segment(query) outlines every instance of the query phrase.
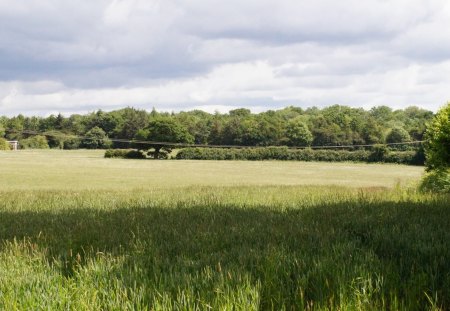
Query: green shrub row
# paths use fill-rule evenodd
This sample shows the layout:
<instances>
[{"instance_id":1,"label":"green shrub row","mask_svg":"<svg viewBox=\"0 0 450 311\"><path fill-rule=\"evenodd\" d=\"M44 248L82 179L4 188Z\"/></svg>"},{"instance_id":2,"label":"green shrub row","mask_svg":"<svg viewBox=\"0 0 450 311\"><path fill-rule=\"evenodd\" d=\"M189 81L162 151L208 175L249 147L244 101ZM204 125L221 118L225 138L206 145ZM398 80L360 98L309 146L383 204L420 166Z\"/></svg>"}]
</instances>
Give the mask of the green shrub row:
<instances>
[{"instance_id":1,"label":"green shrub row","mask_svg":"<svg viewBox=\"0 0 450 311\"><path fill-rule=\"evenodd\" d=\"M290 149L286 147L263 147L259 148L245 148L241 149L233 148L226 149L218 148L184 148L178 152L176 159L207 160L280 160L303 161L316 161L339 162L347 161L356 162L379 162L394 163L416 165L424 165L424 159L422 150L410 151L393 151L383 147L378 147L371 150L358 150L354 151L342 150L317 150L308 148L306 149Z\"/></svg>"},{"instance_id":2,"label":"green shrub row","mask_svg":"<svg viewBox=\"0 0 450 311\"><path fill-rule=\"evenodd\" d=\"M106 158L116 158L135 159L147 159L146 155L142 152L138 150L130 149L107 149L104 156Z\"/></svg>"}]
</instances>

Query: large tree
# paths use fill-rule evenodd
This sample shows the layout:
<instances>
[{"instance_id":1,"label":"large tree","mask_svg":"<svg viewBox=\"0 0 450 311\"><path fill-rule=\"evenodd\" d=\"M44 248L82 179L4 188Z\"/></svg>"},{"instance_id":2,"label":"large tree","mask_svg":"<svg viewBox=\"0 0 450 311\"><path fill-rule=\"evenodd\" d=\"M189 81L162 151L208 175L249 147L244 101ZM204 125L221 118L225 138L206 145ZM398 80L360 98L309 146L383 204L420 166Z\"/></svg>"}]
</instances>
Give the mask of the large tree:
<instances>
[{"instance_id":1,"label":"large tree","mask_svg":"<svg viewBox=\"0 0 450 311\"><path fill-rule=\"evenodd\" d=\"M439 169L448 169L450 166L450 102L438 111L438 112L427 128L425 135L427 141L425 145L426 165L428 170Z\"/></svg>"},{"instance_id":2,"label":"large tree","mask_svg":"<svg viewBox=\"0 0 450 311\"><path fill-rule=\"evenodd\" d=\"M438 111L438 112L427 128L425 135L426 140L425 147L426 165L428 173L424 177L422 181L421 188L428 191L450 193L450 102Z\"/></svg>"},{"instance_id":3,"label":"large tree","mask_svg":"<svg viewBox=\"0 0 450 311\"><path fill-rule=\"evenodd\" d=\"M82 142L82 146L89 149L106 148L110 147L111 146L111 142L106 134L104 130L98 127L93 128L87 132Z\"/></svg>"},{"instance_id":4,"label":"large tree","mask_svg":"<svg viewBox=\"0 0 450 311\"><path fill-rule=\"evenodd\" d=\"M313 140L313 136L305 123L299 118L295 118L287 122L286 131L287 144L290 146L310 146Z\"/></svg>"},{"instance_id":5,"label":"large tree","mask_svg":"<svg viewBox=\"0 0 450 311\"><path fill-rule=\"evenodd\" d=\"M154 152L150 152L149 155L152 155L155 159L159 159L162 150L168 153L170 153L174 145L170 143L183 143L190 144L194 143L194 138L181 123L174 119L170 118L161 118L152 120L144 130L139 132L136 136L137 139L144 139L155 143L146 146L154 148Z\"/></svg>"}]
</instances>

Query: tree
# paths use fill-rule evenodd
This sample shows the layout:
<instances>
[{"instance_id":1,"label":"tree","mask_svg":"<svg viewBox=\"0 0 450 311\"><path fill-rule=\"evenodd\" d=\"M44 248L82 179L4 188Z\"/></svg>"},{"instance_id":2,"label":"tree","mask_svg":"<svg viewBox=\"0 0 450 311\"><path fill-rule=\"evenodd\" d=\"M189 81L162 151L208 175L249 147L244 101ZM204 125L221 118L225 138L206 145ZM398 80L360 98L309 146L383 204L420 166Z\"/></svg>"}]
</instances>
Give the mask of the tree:
<instances>
[{"instance_id":1,"label":"tree","mask_svg":"<svg viewBox=\"0 0 450 311\"><path fill-rule=\"evenodd\" d=\"M53 130L43 133L47 138L48 144L50 148L54 148L63 149L64 145L64 143L67 139L67 135L59 131Z\"/></svg>"},{"instance_id":2,"label":"tree","mask_svg":"<svg viewBox=\"0 0 450 311\"><path fill-rule=\"evenodd\" d=\"M169 143L183 143L192 144L194 141L194 137L189 133L185 127L175 120L171 118L159 118L151 121L144 131L139 131L139 134L137 138L141 139L145 138L147 140L157 142L163 142L156 144L149 145L154 148L154 152L150 154L156 159L160 159L160 154L162 150L168 153L170 153L173 146Z\"/></svg>"},{"instance_id":3,"label":"tree","mask_svg":"<svg viewBox=\"0 0 450 311\"><path fill-rule=\"evenodd\" d=\"M420 188L426 191L450 193L450 103L447 103L444 107L440 109L431 122L429 123L425 133L426 142L424 146L426 160L425 162L428 173L423 177Z\"/></svg>"},{"instance_id":4,"label":"tree","mask_svg":"<svg viewBox=\"0 0 450 311\"><path fill-rule=\"evenodd\" d=\"M85 137L82 142L82 146L88 149L107 148L111 146L111 142L108 138L104 130L98 127L95 127L86 133Z\"/></svg>"},{"instance_id":5,"label":"tree","mask_svg":"<svg viewBox=\"0 0 450 311\"><path fill-rule=\"evenodd\" d=\"M448 169L450 166L450 101L447 105L440 109L426 129L425 136L427 141L425 145L426 165L428 170L439 169Z\"/></svg>"},{"instance_id":6,"label":"tree","mask_svg":"<svg viewBox=\"0 0 450 311\"><path fill-rule=\"evenodd\" d=\"M399 127L392 128L386 137L386 142L389 143L398 143L407 142L411 140L409 133L403 128Z\"/></svg>"},{"instance_id":7,"label":"tree","mask_svg":"<svg viewBox=\"0 0 450 311\"><path fill-rule=\"evenodd\" d=\"M119 138L127 139L131 139L135 137L136 133L141 129L145 128L148 124L148 120L149 118L145 110L137 110L133 108L126 108L118 111L119 115L116 119L117 125L115 130L116 134Z\"/></svg>"},{"instance_id":8,"label":"tree","mask_svg":"<svg viewBox=\"0 0 450 311\"><path fill-rule=\"evenodd\" d=\"M287 144L290 146L310 146L313 140L312 134L308 128L306 124L297 118L291 120L287 122L286 132Z\"/></svg>"}]
</instances>

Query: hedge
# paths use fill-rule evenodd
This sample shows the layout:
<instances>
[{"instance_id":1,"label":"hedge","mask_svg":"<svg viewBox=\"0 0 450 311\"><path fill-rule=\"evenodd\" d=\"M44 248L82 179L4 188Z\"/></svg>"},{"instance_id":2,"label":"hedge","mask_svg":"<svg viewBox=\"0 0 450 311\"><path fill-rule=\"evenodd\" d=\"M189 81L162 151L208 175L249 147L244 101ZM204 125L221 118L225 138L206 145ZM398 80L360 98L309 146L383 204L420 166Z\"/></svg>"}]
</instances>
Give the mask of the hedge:
<instances>
[{"instance_id":1,"label":"hedge","mask_svg":"<svg viewBox=\"0 0 450 311\"><path fill-rule=\"evenodd\" d=\"M206 160L280 160L303 161L316 161L339 162L347 161L352 162L379 162L418 165L424 165L424 158L422 150L410 151L395 151L382 147L375 148L372 150L358 150L354 151L342 150L319 150L307 148L308 149L290 149L286 147L263 147L259 148L245 148L241 149L233 148L184 148L178 152L175 159Z\"/></svg>"},{"instance_id":2,"label":"hedge","mask_svg":"<svg viewBox=\"0 0 450 311\"><path fill-rule=\"evenodd\" d=\"M128 149L107 149L104 156L106 158L116 158L135 159L145 159L147 158L145 154L138 150Z\"/></svg>"}]
</instances>

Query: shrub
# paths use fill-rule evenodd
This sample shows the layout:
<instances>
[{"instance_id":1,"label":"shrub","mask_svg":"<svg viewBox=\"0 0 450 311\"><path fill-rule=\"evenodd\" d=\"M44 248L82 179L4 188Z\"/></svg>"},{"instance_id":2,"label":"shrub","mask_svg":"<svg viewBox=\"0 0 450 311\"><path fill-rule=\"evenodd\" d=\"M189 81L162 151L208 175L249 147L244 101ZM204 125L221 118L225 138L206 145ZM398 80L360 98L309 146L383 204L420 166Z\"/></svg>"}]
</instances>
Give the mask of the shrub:
<instances>
[{"instance_id":1,"label":"shrub","mask_svg":"<svg viewBox=\"0 0 450 311\"><path fill-rule=\"evenodd\" d=\"M385 159L388 153L389 152L387 147L384 145L375 145L372 149L368 159L368 162L383 162Z\"/></svg>"},{"instance_id":2,"label":"shrub","mask_svg":"<svg viewBox=\"0 0 450 311\"><path fill-rule=\"evenodd\" d=\"M47 139L45 136L37 135L36 136L32 136L28 138L24 139L20 141L20 148L23 149L49 149L49 147Z\"/></svg>"},{"instance_id":3,"label":"shrub","mask_svg":"<svg viewBox=\"0 0 450 311\"><path fill-rule=\"evenodd\" d=\"M418 155L419 151L391 151L383 146L372 151L362 150L351 151L345 150L315 150L310 148L302 149L289 149L286 147L272 147L250 148L237 149L235 148L224 149L216 148L184 148L178 152L176 159L211 160L281 160L304 161L316 161L339 162L345 161L360 162L381 162L418 165L423 165L423 157Z\"/></svg>"},{"instance_id":4,"label":"shrub","mask_svg":"<svg viewBox=\"0 0 450 311\"><path fill-rule=\"evenodd\" d=\"M11 149L9 144L5 139L0 137L0 150L9 150Z\"/></svg>"},{"instance_id":5,"label":"shrub","mask_svg":"<svg viewBox=\"0 0 450 311\"><path fill-rule=\"evenodd\" d=\"M80 147L81 143L80 139L76 138L70 138L66 140L65 140L63 144L63 149L70 150L78 149Z\"/></svg>"},{"instance_id":6,"label":"shrub","mask_svg":"<svg viewBox=\"0 0 450 311\"><path fill-rule=\"evenodd\" d=\"M423 178L420 185L420 190L425 192L442 193L450 193L450 174L449 170L439 169L441 170L433 170L426 174Z\"/></svg>"},{"instance_id":7,"label":"shrub","mask_svg":"<svg viewBox=\"0 0 450 311\"><path fill-rule=\"evenodd\" d=\"M107 149L104 156L106 158L115 158L134 159L147 159L146 155L142 152L138 150L128 149Z\"/></svg>"}]
</instances>

